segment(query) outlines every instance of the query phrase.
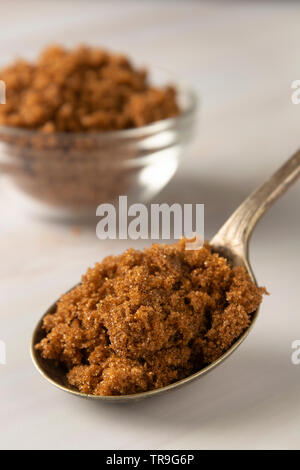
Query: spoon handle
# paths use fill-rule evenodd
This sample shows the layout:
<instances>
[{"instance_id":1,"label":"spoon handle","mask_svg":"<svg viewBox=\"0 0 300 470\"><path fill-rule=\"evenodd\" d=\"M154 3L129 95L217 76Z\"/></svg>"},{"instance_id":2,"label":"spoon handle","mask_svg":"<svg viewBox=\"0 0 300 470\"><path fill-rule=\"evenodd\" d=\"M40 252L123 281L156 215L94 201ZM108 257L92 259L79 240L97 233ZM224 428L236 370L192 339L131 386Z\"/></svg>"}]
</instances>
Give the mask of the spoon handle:
<instances>
[{"instance_id":1,"label":"spoon handle","mask_svg":"<svg viewBox=\"0 0 300 470\"><path fill-rule=\"evenodd\" d=\"M274 202L296 181L300 174L300 150L298 150L287 162L276 171L271 178L249 196L236 210L220 229L211 242L214 245L224 244L229 245L233 248L237 249L247 250L247 246L252 232L258 221Z\"/></svg>"}]
</instances>

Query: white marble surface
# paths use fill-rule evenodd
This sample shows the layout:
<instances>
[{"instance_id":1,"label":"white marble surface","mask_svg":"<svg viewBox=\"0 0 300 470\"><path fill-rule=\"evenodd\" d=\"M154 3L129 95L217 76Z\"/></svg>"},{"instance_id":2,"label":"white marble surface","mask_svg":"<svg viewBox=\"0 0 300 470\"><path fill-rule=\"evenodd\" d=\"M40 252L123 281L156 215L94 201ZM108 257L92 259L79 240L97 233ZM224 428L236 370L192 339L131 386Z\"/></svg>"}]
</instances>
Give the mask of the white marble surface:
<instances>
[{"instance_id":1,"label":"white marble surface","mask_svg":"<svg viewBox=\"0 0 300 470\"><path fill-rule=\"evenodd\" d=\"M70 228L34 221L13 209L3 194L0 198L0 337L7 345L7 366L0 366L0 448L5 449L99 449L103 448L116 449L225 449L300 449L300 367L291 364L291 342L300 338L299 288L299 185L293 188L265 217L252 240L251 257L259 282L267 286L271 294L264 302L259 319L250 337L224 365L190 386L171 395L135 404L115 406L79 400L55 389L43 380L34 369L29 356L29 341L34 324L51 302L76 282L85 268L108 253L119 252L128 246L128 242L99 242L94 230L84 229L76 236ZM34 55L44 44L54 40L70 44L87 41L127 52L150 63L166 66L188 80L202 95L202 108L196 140L175 178L159 197L160 201L177 200L206 203L206 237L210 236L243 198L300 145L300 105L291 105L291 81L300 78L299 52L300 36L300 5L296 2L251 2L183 1L179 2L135 1L47 1L1 2L0 58L1 64L18 54Z\"/></svg>"}]
</instances>

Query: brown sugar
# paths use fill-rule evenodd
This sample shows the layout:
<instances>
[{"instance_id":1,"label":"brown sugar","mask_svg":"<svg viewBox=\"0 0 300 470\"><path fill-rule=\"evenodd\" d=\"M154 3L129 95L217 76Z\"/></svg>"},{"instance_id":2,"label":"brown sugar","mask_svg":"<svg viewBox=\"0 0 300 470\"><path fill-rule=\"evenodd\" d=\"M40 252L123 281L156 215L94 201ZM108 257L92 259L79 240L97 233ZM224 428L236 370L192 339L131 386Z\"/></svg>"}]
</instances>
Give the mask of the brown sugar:
<instances>
[{"instance_id":1,"label":"brown sugar","mask_svg":"<svg viewBox=\"0 0 300 470\"><path fill-rule=\"evenodd\" d=\"M82 46L69 50L57 45L53 45L44 50L35 63L19 60L7 68L0 70L0 79L6 83L6 104L0 106L0 125L29 129L37 129L46 133L63 132L88 132L118 130L143 126L158 120L177 116L179 112L175 89L171 86L160 88L154 87L149 83L147 70L135 68L126 56L112 53L102 49Z\"/></svg>"},{"instance_id":2,"label":"brown sugar","mask_svg":"<svg viewBox=\"0 0 300 470\"><path fill-rule=\"evenodd\" d=\"M50 208L55 214L94 215L97 206L102 203L110 202L114 203L120 194L135 195L137 186L144 193L140 180L142 158L154 153L156 148L147 148L142 145L147 136L156 136L158 131L146 131L135 136L129 132L115 132L140 127L156 121L177 116L181 111L177 102L177 94L171 84L159 88L152 85L147 70L136 68L127 57L96 48L84 46L69 50L59 46L49 46L34 63L23 60L19 60L8 67L0 70L0 79L6 83L6 104L0 105L0 140L5 156L0 163L0 170L13 186L29 197L29 201L38 201L44 210Z\"/></svg>"},{"instance_id":3,"label":"brown sugar","mask_svg":"<svg viewBox=\"0 0 300 470\"><path fill-rule=\"evenodd\" d=\"M188 376L220 357L240 336L250 324L253 312L258 308L266 289L256 287L242 266L231 268L225 259L212 251L208 244L196 251L185 250L185 240L172 245L154 245L143 251L129 250L122 255L108 257L87 271L80 284L60 299L55 313L46 316L43 325L45 336L36 347L44 358L65 365L69 383L84 393L99 395L119 395L136 393L162 387Z\"/></svg>"}]
</instances>

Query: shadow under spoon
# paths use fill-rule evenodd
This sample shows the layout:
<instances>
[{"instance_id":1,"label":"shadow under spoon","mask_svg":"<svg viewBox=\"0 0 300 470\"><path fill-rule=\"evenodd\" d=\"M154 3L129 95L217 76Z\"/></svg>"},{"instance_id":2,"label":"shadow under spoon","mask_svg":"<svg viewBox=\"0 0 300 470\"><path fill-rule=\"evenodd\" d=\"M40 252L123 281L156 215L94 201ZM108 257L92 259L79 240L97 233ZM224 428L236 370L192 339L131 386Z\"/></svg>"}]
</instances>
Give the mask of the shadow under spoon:
<instances>
[{"instance_id":1,"label":"shadow under spoon","mask_svg":"<svg viewBox=\"0 0 300 470\"><path fill-rule=\"evenodd\" d=\"M261 217L278 198L296 181L300 174L300 150L291 157L274 175L255 191L241 204L213 238L210 243L214 251L225 257L232 266L244 266L252 280L256 285L256 280L249 261L248 248L250 238L254 228ZM81 397L105 401L118 402L131 401L153 396L179 388L199 378L219 365L236 350L249 334L258 315L259 309L253 314L251 325L231 347L231 348L215 361L191 376L162 388L136 394L120 396L100 396L88 395L80 392L69 384L66 378L66 372L62 366L56 365L51 361L43 359L35 347L46 334L42 328L43 320L46 315L56 312L56 301L41 318L34 331L31 344L31 354L34 364L42 375L50 382L62 390Z\"/></svg>"}]
</instances>

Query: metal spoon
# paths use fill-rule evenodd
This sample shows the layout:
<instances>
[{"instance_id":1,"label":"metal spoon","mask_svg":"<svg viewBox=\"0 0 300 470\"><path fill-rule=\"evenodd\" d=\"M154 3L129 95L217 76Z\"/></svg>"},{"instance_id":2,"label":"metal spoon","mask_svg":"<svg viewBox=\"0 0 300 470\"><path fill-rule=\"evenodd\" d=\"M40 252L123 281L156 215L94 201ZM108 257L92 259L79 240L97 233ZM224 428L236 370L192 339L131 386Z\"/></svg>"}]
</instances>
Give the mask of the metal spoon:
<instances>
[{"instance_id":1,"label":"metal spoon","mask_svg":"<svg viewBox=\"0 0 300 470\"><path fill-rule=\"evenodd\" d=\"M248 258L248 243L253 230L257 222L269 208L291 185L300 176L300 150L287 161L274 175L244 201L232 215L213 238L210 243L215 251L226 257L232 266L244 266L252 279L256 283ZM65 391L81 397L114 402L130 401L153 396L176 389L197 379L210 371L219 365L233 353L247 337L253 326L258 315L258 310L254 313L251 325L226 353L209 365L191 376L162 388L141 393L123 396L97 396L84 394L73 388L67 381L65 372L62 367L54 365L51 361L44 360L34 347L45 335L42 325L44 316L56 311L56 301L47 311L37 325L32 336L31 353L34 364L42 375L50 382L59 388Z\"/></svg>"}]
</instances>

